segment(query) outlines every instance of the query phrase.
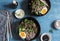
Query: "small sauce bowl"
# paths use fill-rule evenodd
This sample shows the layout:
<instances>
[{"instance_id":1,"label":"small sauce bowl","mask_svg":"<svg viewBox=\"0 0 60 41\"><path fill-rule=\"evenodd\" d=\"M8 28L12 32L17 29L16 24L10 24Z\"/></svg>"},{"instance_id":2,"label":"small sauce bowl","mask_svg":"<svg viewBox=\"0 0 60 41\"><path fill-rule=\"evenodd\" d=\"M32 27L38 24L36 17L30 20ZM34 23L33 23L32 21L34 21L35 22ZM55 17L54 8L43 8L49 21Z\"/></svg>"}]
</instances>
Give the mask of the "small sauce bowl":
<instances>
[{"instance_id":1,"label":"small sauce bowl","mask_svg":"<svg viewBox=\"0 0 60 41\"><path fill-rule=\"evenodd\" d=\"M24 10L20 9L19 9L15 11L15 17L19 19L23 18L25 14Z\"/></svg>"},{"instance_id":2,"label":"small sauce bowl","mask_svg":"<svg viewBox=\"0 0 60 41\"><path fill-rule=\"evenodd\" d=\"M51 35L48 33L43 33L41 36L41 41L51 41Z\"/></svg>"},{"instance_id":3,"label":"small sauce bowl","mask_svg":"<svg viewBox=\"0 0 60 41\"><path fill-rule=\"evenodd\" d=\"M54 26L56 29L60 29L60 20L56 20L54 24Z\"/></svg>"}]
</instances>

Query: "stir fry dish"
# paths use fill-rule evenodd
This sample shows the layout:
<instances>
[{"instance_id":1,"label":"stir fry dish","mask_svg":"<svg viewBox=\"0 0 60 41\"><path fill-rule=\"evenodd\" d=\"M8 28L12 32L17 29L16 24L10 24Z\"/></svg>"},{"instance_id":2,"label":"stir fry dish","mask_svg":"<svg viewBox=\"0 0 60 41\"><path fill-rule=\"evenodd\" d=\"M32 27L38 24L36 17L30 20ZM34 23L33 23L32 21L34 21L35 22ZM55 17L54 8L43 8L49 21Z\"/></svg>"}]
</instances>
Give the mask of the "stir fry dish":
<instances>
[{"instance_id":1,"label":"stir fry dish","mask_svg":"<svg viewBox=\"0 0 60 41\"><path fill-rule=\"evenodd\" d=\"M48 3L44 0L30 0L29 3L29 7L32 14L39 15L45 15L47 12L49 8L49 7Z\"/></svg>"},{"instance_id":2,"label":"stir fry dish","mask_svg":"<svg viewBox=\"0 0 60 41\"><path fill-rule=\"evenodd\" d=\"M24 39L25 39L25 38L30 40L30 39L34 38L37 32L37 27L38 27L34 21L33 20L25 19L20 23L19 28L19 36Z\"/></svg>"}]
</instances>

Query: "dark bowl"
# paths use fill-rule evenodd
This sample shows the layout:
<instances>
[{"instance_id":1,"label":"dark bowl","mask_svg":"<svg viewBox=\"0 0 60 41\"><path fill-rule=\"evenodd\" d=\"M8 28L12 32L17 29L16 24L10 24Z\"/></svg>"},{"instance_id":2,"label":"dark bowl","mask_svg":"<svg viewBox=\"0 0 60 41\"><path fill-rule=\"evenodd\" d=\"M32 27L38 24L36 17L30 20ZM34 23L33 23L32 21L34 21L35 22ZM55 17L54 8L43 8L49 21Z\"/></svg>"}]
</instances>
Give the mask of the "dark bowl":
<instances>
[{"instance_id":1,"label":"dark bowl","mask_svg":"<svg viewBox=\"0 0 60 41\"><path fill-rule=\"evenodd\" d=\"M48 5L49 5L48 10L44 15L42 14L38 15L33 12L32 14L31 11L33 9L29 8L32 6L28 4L28 7L30 15L35 16L42 16L46 15L49 11L51 7L51 5L50 0L45 0ZM30 0L27 2L30 3L32 1Z\"/></svg>"},{"instance_id":2,"label":"dark bowl","mask_svg":"<svg viewBox=\"0 0 60 41\"><path fill-rule=\"evenodd\" d=\"M24 19L33 20L36 24L38 27L37 28L38 30L36 35L33 39L29 39L32 40L39 36L40 32L40 26L38 22L35 18L31 17L26 17L22 19L21 20L19 23L20 24ZM19 30L18 33L19 35Z\"/></svg>"}]
</instances>

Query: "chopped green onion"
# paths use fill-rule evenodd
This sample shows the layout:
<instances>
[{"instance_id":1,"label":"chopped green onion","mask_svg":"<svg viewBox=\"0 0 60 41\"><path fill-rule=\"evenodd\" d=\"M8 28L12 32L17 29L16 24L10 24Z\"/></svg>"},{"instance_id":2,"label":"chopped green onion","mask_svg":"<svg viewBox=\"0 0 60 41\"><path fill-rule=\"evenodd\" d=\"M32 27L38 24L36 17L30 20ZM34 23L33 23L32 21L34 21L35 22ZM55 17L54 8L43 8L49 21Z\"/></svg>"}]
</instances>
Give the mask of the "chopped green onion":
<instances>
[{"instance_id":1,"label":"chopped green onion","mask_svg":"<svg viewBox=\"0 0 60 41\"><path fill-rule=\"evenodd\" d=\"M28 20L29 19L25 19L24 22L26 23Z\"/></svg>"},{"instance_id":2,"label":"chopped green onion","mask_svg":"<svg viewBox=\"0 0 60 41\"><path fill-rule=\"evenodd\" d=\"M40 6L44 6L44 3L42 2L40 2Z\"/></svg>"},{"instance_id":3,"label":"chopped green onion","mask_svg":"<svg viewBox=\"0 0 60 41\"><path fill-rule=\"evenodd\" d=\"M24 30L23 26L19 26L19 32L25 31Z\"/></svg>"},{"instance_id":4,"label":"chopped green onion","mask_svg":"<svg viewBox=\"0 0 60 41\"><path fill-rule=\"evenodd\" d=\"M38 2L38 0L35 0L35 2Z\"/></svg>"},{"instance_id":5,"label":"chopped green onion","mask_svg":"<svg viewBox=\"0 0 60 41\"><path fill-rule=\"evenodd\" d=\"M22 32L22 30L23 29L19 28L19 32Z\"/></svg>"},{"instance_id":6,"label":"chopped green onion","mask_svg":"<svg viewBox=\"0 0 60 41\"><path fill-rule=\"evenodd\" d=\"M41 11L38 12L41 13Z\"/></svg>"},{"instance_id":7,"label":"chopped green onion","mask_svg":"<svg viewBox=\"0 0 60 41\"><path fill-rule=\"evenodd\" d=\"M38 12L35 13L38 15Z\"/></svg>"}]
</instances>

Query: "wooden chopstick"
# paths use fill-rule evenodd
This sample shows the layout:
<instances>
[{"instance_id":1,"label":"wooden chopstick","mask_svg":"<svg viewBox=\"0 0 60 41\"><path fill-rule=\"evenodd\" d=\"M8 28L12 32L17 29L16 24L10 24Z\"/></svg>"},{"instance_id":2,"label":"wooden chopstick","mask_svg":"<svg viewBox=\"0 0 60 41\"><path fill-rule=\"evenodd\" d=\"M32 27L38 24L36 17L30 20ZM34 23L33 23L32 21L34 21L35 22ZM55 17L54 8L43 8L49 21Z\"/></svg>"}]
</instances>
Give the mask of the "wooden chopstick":
<instances>
[{"instance_id":1,"label":"wooden chopstick","mask_svg":"<svg viewBox=\"0 0 60 41\"><path fill-rule=\"evenodd\" d=\"M8 20L9 32L12 39L12 34L11 27L10 18L8 13L7 11L8 16Z\"/></svg>"},{"instance_id":2,"label":"wooden chopstick","mask_svg":"<svg viewBox=\"0 0 60 41\"><path fill-rule=\"evenodd\" d=\"M10 22L10 18L8 12L7 13L7 19L6 23L7 29L6 27L7 31L7 40L9 41L9 34L11 37L12 38L11 26Z\"/></svg>"},{"instance_id":3,"label":"wooden chopstick","mask_svg":"<svg viewBox=\"0 0 60 41\"><path fill-rule=\"evenodd\" d=\"M7 29L6 27L7 33L7 41L9 41L9 30L8 26L9 28L8 23L8 16L7 14L7 19L6 23Z\"/></svg>"}]
</instances>

